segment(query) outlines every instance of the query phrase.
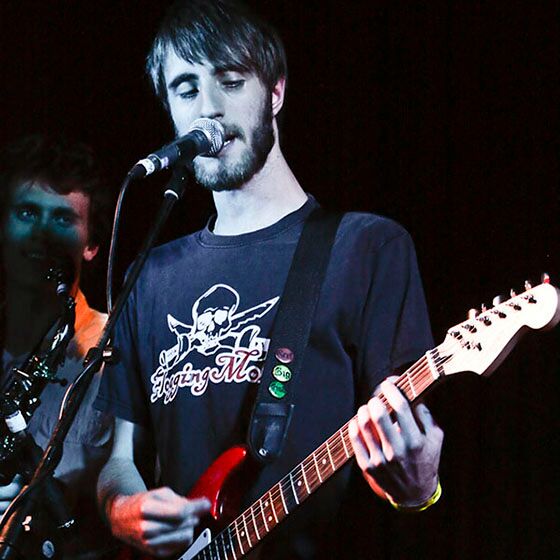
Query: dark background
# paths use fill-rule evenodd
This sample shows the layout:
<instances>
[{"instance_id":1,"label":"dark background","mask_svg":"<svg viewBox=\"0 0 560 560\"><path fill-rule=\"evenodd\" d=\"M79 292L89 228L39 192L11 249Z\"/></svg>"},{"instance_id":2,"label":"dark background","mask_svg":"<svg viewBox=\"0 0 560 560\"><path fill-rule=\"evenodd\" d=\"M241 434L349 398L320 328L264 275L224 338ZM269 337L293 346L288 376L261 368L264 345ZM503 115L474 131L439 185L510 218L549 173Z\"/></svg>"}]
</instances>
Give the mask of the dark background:
<instances>
[{"instance_id":1,"label":"dark background","mask_svg":"<svg viewBox=\"0 0 560 560\"><path fill-rule=\"evenodd\" d=\"M395 218L409 230L415 240L437 343L441 342L448 327L463 320L466 310L512 288L520 291L526 277L537 281L544 270L560 283L558 252L559 171L558 142L560 47L560 4L556 2L346 2L297 1L252 2L276 26L286 41L290 70L283 138L284 152L301 184L327 206L375 212ZM364 509L364 530L348 544L348 550L371 548L370 558L553 558L558 553L558 437L557 406L559 394L559 328L551 333L527 335L493 377L457 376L429 396L429 403L446 433L441 473L445 494L436 508L417 516L385 515L375 507ZM107 180L115 194L130 165L173 137L167 118L152 95L143 71L143 60L166 2L128 1L37 2L4 0L0 7L1 144L32 131L63 131L92 144L102 162ZM119 270L128 264L154 215L166 177L135 184L125 206ZM203 226L212 207L208 194L193 188L175 211L162 237L168 239ZM99 270L86 284L87 296L99 307L103 307L103 270Z\"/></svg>"}]
</instances>

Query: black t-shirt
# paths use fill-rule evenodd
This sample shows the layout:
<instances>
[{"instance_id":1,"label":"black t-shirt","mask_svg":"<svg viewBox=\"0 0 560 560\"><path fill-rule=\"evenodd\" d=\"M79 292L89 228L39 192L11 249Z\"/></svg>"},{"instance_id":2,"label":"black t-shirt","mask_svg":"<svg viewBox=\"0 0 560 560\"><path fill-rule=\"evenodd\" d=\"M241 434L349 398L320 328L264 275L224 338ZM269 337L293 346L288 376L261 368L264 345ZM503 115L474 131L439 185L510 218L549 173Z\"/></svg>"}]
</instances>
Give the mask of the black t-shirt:
<instances>
[{"instance_id":1,"label":"black t-shirt","mask_svg":"<svg viewBox=\"0 0 560 560\"><path fill-rule=\"evenodd\" d=\"M106 368L96 404L99 408L152 430L161 468L161 483L185 496L210 464L225 450L246 440L247 426L272 323L305 218L317 204L312 198L302 207L268 228L237 236L218 236L208 228L155 249L148 259L117 326L114 339L120 355L120 363ZM257 499L350 418L381 381L400 366L416 359L433 344L413 244L407 232L393 221L372 214L346 213L338 230L297 387L294 412L281 458L262 470L244 501L247 505ZM275 542L282 541L282 558L314 558L316 542L334 516L350 474L344 469L265 540L265 558L272 558Z\"/></svg>"}]
</instances>

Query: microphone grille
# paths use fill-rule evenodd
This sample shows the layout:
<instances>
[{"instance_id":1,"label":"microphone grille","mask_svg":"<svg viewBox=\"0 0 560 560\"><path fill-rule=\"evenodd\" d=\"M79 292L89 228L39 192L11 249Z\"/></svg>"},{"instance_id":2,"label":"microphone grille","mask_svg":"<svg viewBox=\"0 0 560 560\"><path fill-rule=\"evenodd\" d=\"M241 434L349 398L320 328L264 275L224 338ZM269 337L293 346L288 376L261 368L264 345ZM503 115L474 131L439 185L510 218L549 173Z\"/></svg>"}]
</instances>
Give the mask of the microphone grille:
<instances>
[{"instance_id":1,"label":"microphone grille","mask_svg":"<svg viewBox=\"0 0 560 560\"><path fill-rule=\"evenodd\" d=\"M190 131L197 130L203 132L210 143L210 147L205 155L215 155L223 148L225 132L223 127L219 121L207 118L201 118L194 121L190 127Z\"/></svg>"}]
</instances>

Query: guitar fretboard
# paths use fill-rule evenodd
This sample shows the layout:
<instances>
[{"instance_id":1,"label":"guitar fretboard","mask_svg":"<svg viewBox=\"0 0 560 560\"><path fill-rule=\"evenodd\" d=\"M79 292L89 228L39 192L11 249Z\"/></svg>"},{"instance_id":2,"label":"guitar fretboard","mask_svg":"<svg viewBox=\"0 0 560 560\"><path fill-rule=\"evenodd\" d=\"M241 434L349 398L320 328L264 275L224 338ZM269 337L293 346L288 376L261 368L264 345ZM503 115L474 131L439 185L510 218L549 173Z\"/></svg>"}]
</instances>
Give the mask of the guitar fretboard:
<instances>
[{"instance_id":1,"label":"guitar fretboard","mask_svg":"<svg viewBox=\"0 0 560 560\"><path fill-rule=\"evenodd\" d=\"M195 560L239 560L251 550L277 525L291 513L354 455L349 436L349 421L239 516L194 557ZM442 374L441 367L446 358L440 358L437 348L428 353L401 375L395 383L411 402L426 390ZM390 406L383 394L378 395L391 412Z\"/></svg>"},{"instance_id":2,"label":"guitar fretboard","mask_svg":"<svg viewBox=\"0 0 560 560\"><path fill-rule=\"evenodd\" d=\"M525 292L497 305L450 329L444 343L427 353L397 379L395 383L410 402L415 401L440 377L463 371L470 371L480 374L490 374L513 346L514 342L526 328L539 329L551 328L560 321L560 292L545 279L542 284L534 288L526 288ZM238 517L190 560L239 560L255 547L270 531L304 501L353 456L348 422ZM384 395L379 396L389 411L393 412Z\"/></svg>"}]
</instances>

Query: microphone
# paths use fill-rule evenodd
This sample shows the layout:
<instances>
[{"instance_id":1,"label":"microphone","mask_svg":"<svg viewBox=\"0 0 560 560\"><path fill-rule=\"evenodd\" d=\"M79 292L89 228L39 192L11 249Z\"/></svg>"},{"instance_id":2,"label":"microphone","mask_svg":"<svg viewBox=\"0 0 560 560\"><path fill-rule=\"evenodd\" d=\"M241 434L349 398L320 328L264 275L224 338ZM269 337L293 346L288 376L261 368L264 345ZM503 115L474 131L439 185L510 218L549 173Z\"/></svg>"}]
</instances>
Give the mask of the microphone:
<instances>
[{"instance_id":1,"label":"microphone","mask_svg":"<svg viewBox=\"0 0 560 560\"><path fill-rule=\"evenodd\" d=\"M73 260L70 256L66 256L56 259L55 259L47 274L47 280L53 281L56 285L56 291L57 295L65 298L69 295L76 276L75 264Z\"/></svg>"},{"instance_id":2,"label":"microphone","mask_svg":"<svg viewBox=\"0 0 560 560\"><path fill-rule=\"evenodd\" d=\"M215 120L201 117L193 122L187 134L171 143L166 145L159 150L138 161L128 173L131 178L142 178L172 165L179 159L190 162L200 155L215 155L223 148L225 132L221 123Z\"/></svg>"}]
</instances>

